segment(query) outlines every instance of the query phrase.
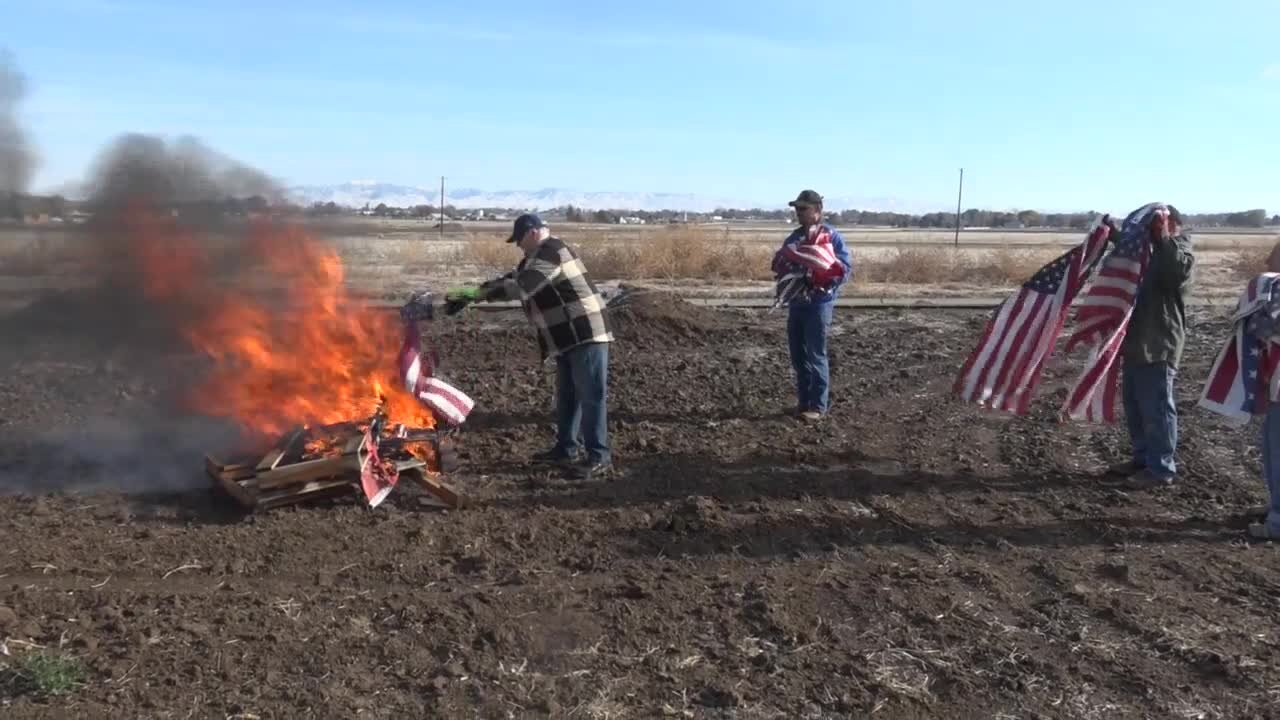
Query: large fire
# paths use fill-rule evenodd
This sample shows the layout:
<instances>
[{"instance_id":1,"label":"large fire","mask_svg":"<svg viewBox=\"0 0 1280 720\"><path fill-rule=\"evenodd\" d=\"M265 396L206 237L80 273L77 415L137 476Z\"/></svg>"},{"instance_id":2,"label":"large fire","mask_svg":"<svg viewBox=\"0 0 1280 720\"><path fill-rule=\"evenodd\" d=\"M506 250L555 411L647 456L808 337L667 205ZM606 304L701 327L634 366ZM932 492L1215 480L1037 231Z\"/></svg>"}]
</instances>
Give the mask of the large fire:
<instances>
[{"instance_id":1,"label":"large fire","mask_svg":"<svg viewBox=\"0 0 1280 720\"><path fill-rule=\"evenodd\" d=\"M368 419L381 401L389 421L421 428L434 427L432 414L406 391L396 376L396 351L402 335L397 315L365 307L345 289L342 261L334 248L308 235L301 227L265 220L250 221L248 242L240 248L255 269L255 289L217 281L214 238L201 237L165 215L134 209L125 224L127 252L134 267L141 269L141 288L150 301L172 306L182 313L182 333L193 348L212 360L212 371L195 382L189 399L199 413L233 420L251 437L274 437L302 424L314 426Z\"/></svg>"}]
</instances>

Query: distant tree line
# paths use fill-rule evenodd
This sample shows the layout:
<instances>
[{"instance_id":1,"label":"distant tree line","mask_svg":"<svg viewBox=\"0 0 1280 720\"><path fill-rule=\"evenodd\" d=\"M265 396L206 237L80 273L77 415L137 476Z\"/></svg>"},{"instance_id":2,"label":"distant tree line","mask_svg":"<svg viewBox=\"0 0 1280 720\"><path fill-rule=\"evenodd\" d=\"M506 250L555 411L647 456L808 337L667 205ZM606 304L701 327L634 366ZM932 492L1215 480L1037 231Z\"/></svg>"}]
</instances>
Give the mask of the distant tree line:
<instances>
[{"instance_id":1,"label":"distant tree line","mask_svg":"<svg viewBox=\"0 0 1280 720\"><path fill-rule=\"evenodd\" d=\"M636 213L618 210L603 210L589 211L569 205L563 208L556 208L546 214L550 216L562 216L566 222L617 223L623 217L638 217L650 221L657 220L658 214L654 213Z\"/></svg>"},{"instance_id":2,"label":"distant tree line","mask_svg":"<svg viewBox=\"0 0 1280 720\"><path fill-rule=\"evenodd\" d=\"M0 192L0 220L20 220L32 216L65 217L74 210L79 208L79 204L71 202L60 195L44 196L29 195L24 193Z\"/></svg>"},{"instance_id":3,"label":"distant tree line","mask_svg":"<svg viewBox=\"0 0 1280 720\"><path fill-rule=\"evenodd\" d=\"M1079 213L1042 213L1034 210L998 211L969 209L960 214L962 227L1073 229L1084 229L1090 226L1101 213L1094 211ZM891 227L954 228L956 224L956 213L940 212L921 214L909 214L879 211L846 210L827 214L831 219L843 225L887 226ZM1261 228L1268 225L1280 226L1280 214L1268 218L1265 209L1256 209L1247 211L1209 214L1186 214L1185 221L1189 226L1208 227ZM782 219L791 217L790 211L732 210L724 209L714 213L726 219Z\"/></svg>"},{"instance_id":4,"label":"distant tree line","mask_svg":"<svg viewBox=\"0 0 1280 720\"><path fill-rule=\"evenodd\" d=\"M86 200L72 201L60 195L45 196L16 193L0 193L0 220L22 221L27 219L44 217L65 219L78 212L90 214L99 209L94 202ZM269 211L281 212L281 206L272 204L263 196L229 197L220 200L207 200L168 203L166 208L176 210L185 215L196 215L212 217L223 216L238 216Z\"/></svg>"},{"instance_id":5,"label":"distant tree line","mask_svg":"<svg viewBox=\"0 0 1280 720\"><path fill-rule=\"evenodd\" d=\"M384 203L355 210L330 201L303 206L285 202L272 202L260 195L175 204L181 214L204 216L244 216L261 213L289 216L333 216L361 212L380 217L432 219L440 216L440 208L426 204L397 208ZM637 219L649 224L714 221L786 221L795 218L791 209L753 209L719 208L712 212L608 210L589 210L568 205L539 212L548 220L575 223L615 223ZM961 227L977 228L1085 229L1101 214L1096 211L1073 213L1042 213L1034 210L1004 211L969 209L961 213ZM829 221L844 226L947 229L956 227L956 213L942 212L915 214L851 209L828 213ZM45 196L0 191L0 220L21 221L27 218L42 216L64 218L77 211L92 213L95 208L87 201L71 201L59 195ZM1269 216L1263 208L1244 211L1185 215L1188 226L1203 228L1249 228L1280 227L1280 214ZM513 217L524 210L516 208L482 208L485 214ZM448 218L474 211L446 205L443 211Z\"/></svg>"},{"instance_id":6,"label":"distant tree line","mask_svg":"<svg viewBox=\"0 0 1280 720\"><path fill-rule=\"evenodd\" d=\"M549 212L562 216L567 222L616 222L623 217L636 217L647 222L675 222L687 219L700 222L716 219L731 221L757 220L782 222L795 217L790 209L749 209L719 208L710 213L687 213L676 211L647 212L614 210L590 212L571 206ZM1043 213L1034 210L1004 211L969 209L961 213L962 227L1005 228L1086 229L1103 213L1095 211L1072 213ZM908 228L953 228L957 225L955 212L915 214L850 209L827 213L829 221L845 226L866 226ZM1268 226L1280 226L1280 214L1268 218L1265 210L1257 209L1248 211L1208 214L1188 214L1185 221L1189 226L1206 227L1261 228Z\"/></svg>"}]
</instances>

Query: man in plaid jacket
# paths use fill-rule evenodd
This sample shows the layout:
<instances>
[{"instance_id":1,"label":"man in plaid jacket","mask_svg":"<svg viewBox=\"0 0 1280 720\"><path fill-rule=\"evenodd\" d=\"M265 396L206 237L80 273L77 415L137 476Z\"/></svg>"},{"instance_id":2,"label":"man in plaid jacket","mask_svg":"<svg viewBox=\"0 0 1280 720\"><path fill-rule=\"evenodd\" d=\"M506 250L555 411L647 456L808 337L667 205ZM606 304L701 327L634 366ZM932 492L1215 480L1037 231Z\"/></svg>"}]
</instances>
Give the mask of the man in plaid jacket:
<instances>
[{"instance_id":1,"label":"man in plaid jacket","mask_svg":"<svg viewBox=\"0 0 1280 720\"><path fill-rule=\"evenodd\" d=\"M542 359L554 357L557 364L557 442L552 449L533 456L535 461L570 467L573 476L586 479L611 471L611 455L607 432L608 349L614 337L604 312L605 303L577 253L560 239L551 235L548 227L535 213L518 216L508 242L515 243L525 255L513 271L481 285L474 295L481 301L519 300L537 332ZM579 434L586 452L585 458L578 462Z\"/></svg>"}]
</instances>

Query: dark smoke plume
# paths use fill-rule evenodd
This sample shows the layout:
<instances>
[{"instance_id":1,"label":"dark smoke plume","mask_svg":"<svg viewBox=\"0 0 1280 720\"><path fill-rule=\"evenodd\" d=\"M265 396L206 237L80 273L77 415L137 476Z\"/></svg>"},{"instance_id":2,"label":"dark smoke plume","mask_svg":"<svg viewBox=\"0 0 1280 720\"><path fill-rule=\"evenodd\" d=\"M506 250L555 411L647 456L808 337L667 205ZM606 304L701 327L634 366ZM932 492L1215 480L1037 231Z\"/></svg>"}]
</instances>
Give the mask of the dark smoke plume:
<instances>
[{"instance_id":1,"label":"dark smoke plume","mask_svg":"<svg viewBox=\"0 0 1280 720\"><path fill-rule=\"evenodd\" d=\"M17 121L17 108L27 92L26 79L17 68L10 53L0 50L0 195L25 192L29 184L36 159L26 134Z\"/></svg>"},{"instance_id":2,"label":"dark smoke plume","mask_svg":"<svg viewBox=\"0 0 1280 720\"><path fill-rule=\"evenodd\" d=\"M153 135L127 134L113 141L95 160L87 185L92 218L87 233L75 239L74 259L79 262L79 290L54 293L14 315L0 320L0 330L29 338L43 337L60 342L87 342L98 352L121 350L154 353L181 349L183 324L192 317L192 308L158 301L146 291L143 273L157 259L173 266L171 281L176 284L223 282L239 285L254 268L244 247L251 239L244 223L229 217L228 210L254 195L269 203L283 196L280 185L266 174L215 151L194 138L184 137L170 143ZM187 300L199 301L198 294L187 293ZM183 256L194 259L189 263L180 262Z\"/></svg>"},{"instance_id":3,"label":"dark smoke plume","mask_svg":"<svg viewBox=\"0 0 1280 720\"><path fill-rule=\"evenodd\" d=\"M160 304L147 297L139 279L148 254L158 250L200 256L200 263L190 269L188 278L177 272L175 283L206 281L211 275L230 284L241 284L252 267L244 245L250 240L245 225L228 216L230 211L251 197L270 204L284 197L280 184L266 174L214 150L192 137L182 137L170 143L156 136L129 134L119 137L98 156L87 183L94 220L85 251L93 257L94 284L99 290L94 306L131 318L127 342L151 346L172 340L183 322L191 318L192 308ZM164 240L162 247L146 250L139 242L139 217L162 218L167 227L151 232Z\"/></svg>"},{"instance_id":4,"label":"dark smoke plume","mask_svg":"<svg viewBox=\"0 0 1280 720\"><path fill-rule=\"evenodd\" d=\"M19 340L0 350L0 373L8 361L12 368L66 365L83 379L79 383L45 382L21 390L41 405L74 409L55 426L34 425L0 439L0 455L14 460L0 465L0 492L62 489L171 490L203 483L201 452L232 449L236 434L227 422L194 413L185 403L185 393L204 375L204 359L191 353L182 329L202 311L200 293L186 293L180 302L159 300L143 286L143 267L159 258L175 268L168 282L204 287L213 282L248 288L255 268L246 247L255 239L245 223L229 217L227 210L253 196L270 203L284 196L279 184L264 173L227 157L189 136L172 141L133 133L118 138L98 156L88 182L92 220L85 232L74 237L81 289L56 292L0 320L0 337ZM116 389L135 399L127 403L115 400ZM184 266L182 257L199 258Z\"/></svg>"},{"instance_id":5,"label":"dark smoke plume","mask_svg":"<svg viewBox=\"0 0 1280 720\"><path fill-rule=\"evenodd\" d=\"M88 184L94 206L100 211L113 211L140 199L161 207L214 208L231 199L242 199L257 196L269 201L279 200L283 195L280 185L266 174L215 151L193 137L185 136L170 144L157 137L130 133L118 139L101 154L92 171Z\"/></svg>"}]
</instances>

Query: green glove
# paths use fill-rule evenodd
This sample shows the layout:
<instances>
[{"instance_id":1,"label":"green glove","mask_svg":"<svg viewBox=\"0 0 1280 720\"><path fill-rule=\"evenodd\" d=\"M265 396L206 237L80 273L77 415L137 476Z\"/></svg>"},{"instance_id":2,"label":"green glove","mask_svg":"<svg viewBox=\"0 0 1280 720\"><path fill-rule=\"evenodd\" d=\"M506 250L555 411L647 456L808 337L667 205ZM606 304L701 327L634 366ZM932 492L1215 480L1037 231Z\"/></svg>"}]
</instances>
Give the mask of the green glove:
<instances>
[{"instance_id":1,"label":"green glove","mask_svg":"<svg viewBox=\"0 0 1280 720\"><path fill-rule=\"evenodd\" d=\"M446 292L446 300L450 301L475 302L482 299L483 295L481 288L472 286L457 288L451 289Z\"/></svg>"}]
</instances>

